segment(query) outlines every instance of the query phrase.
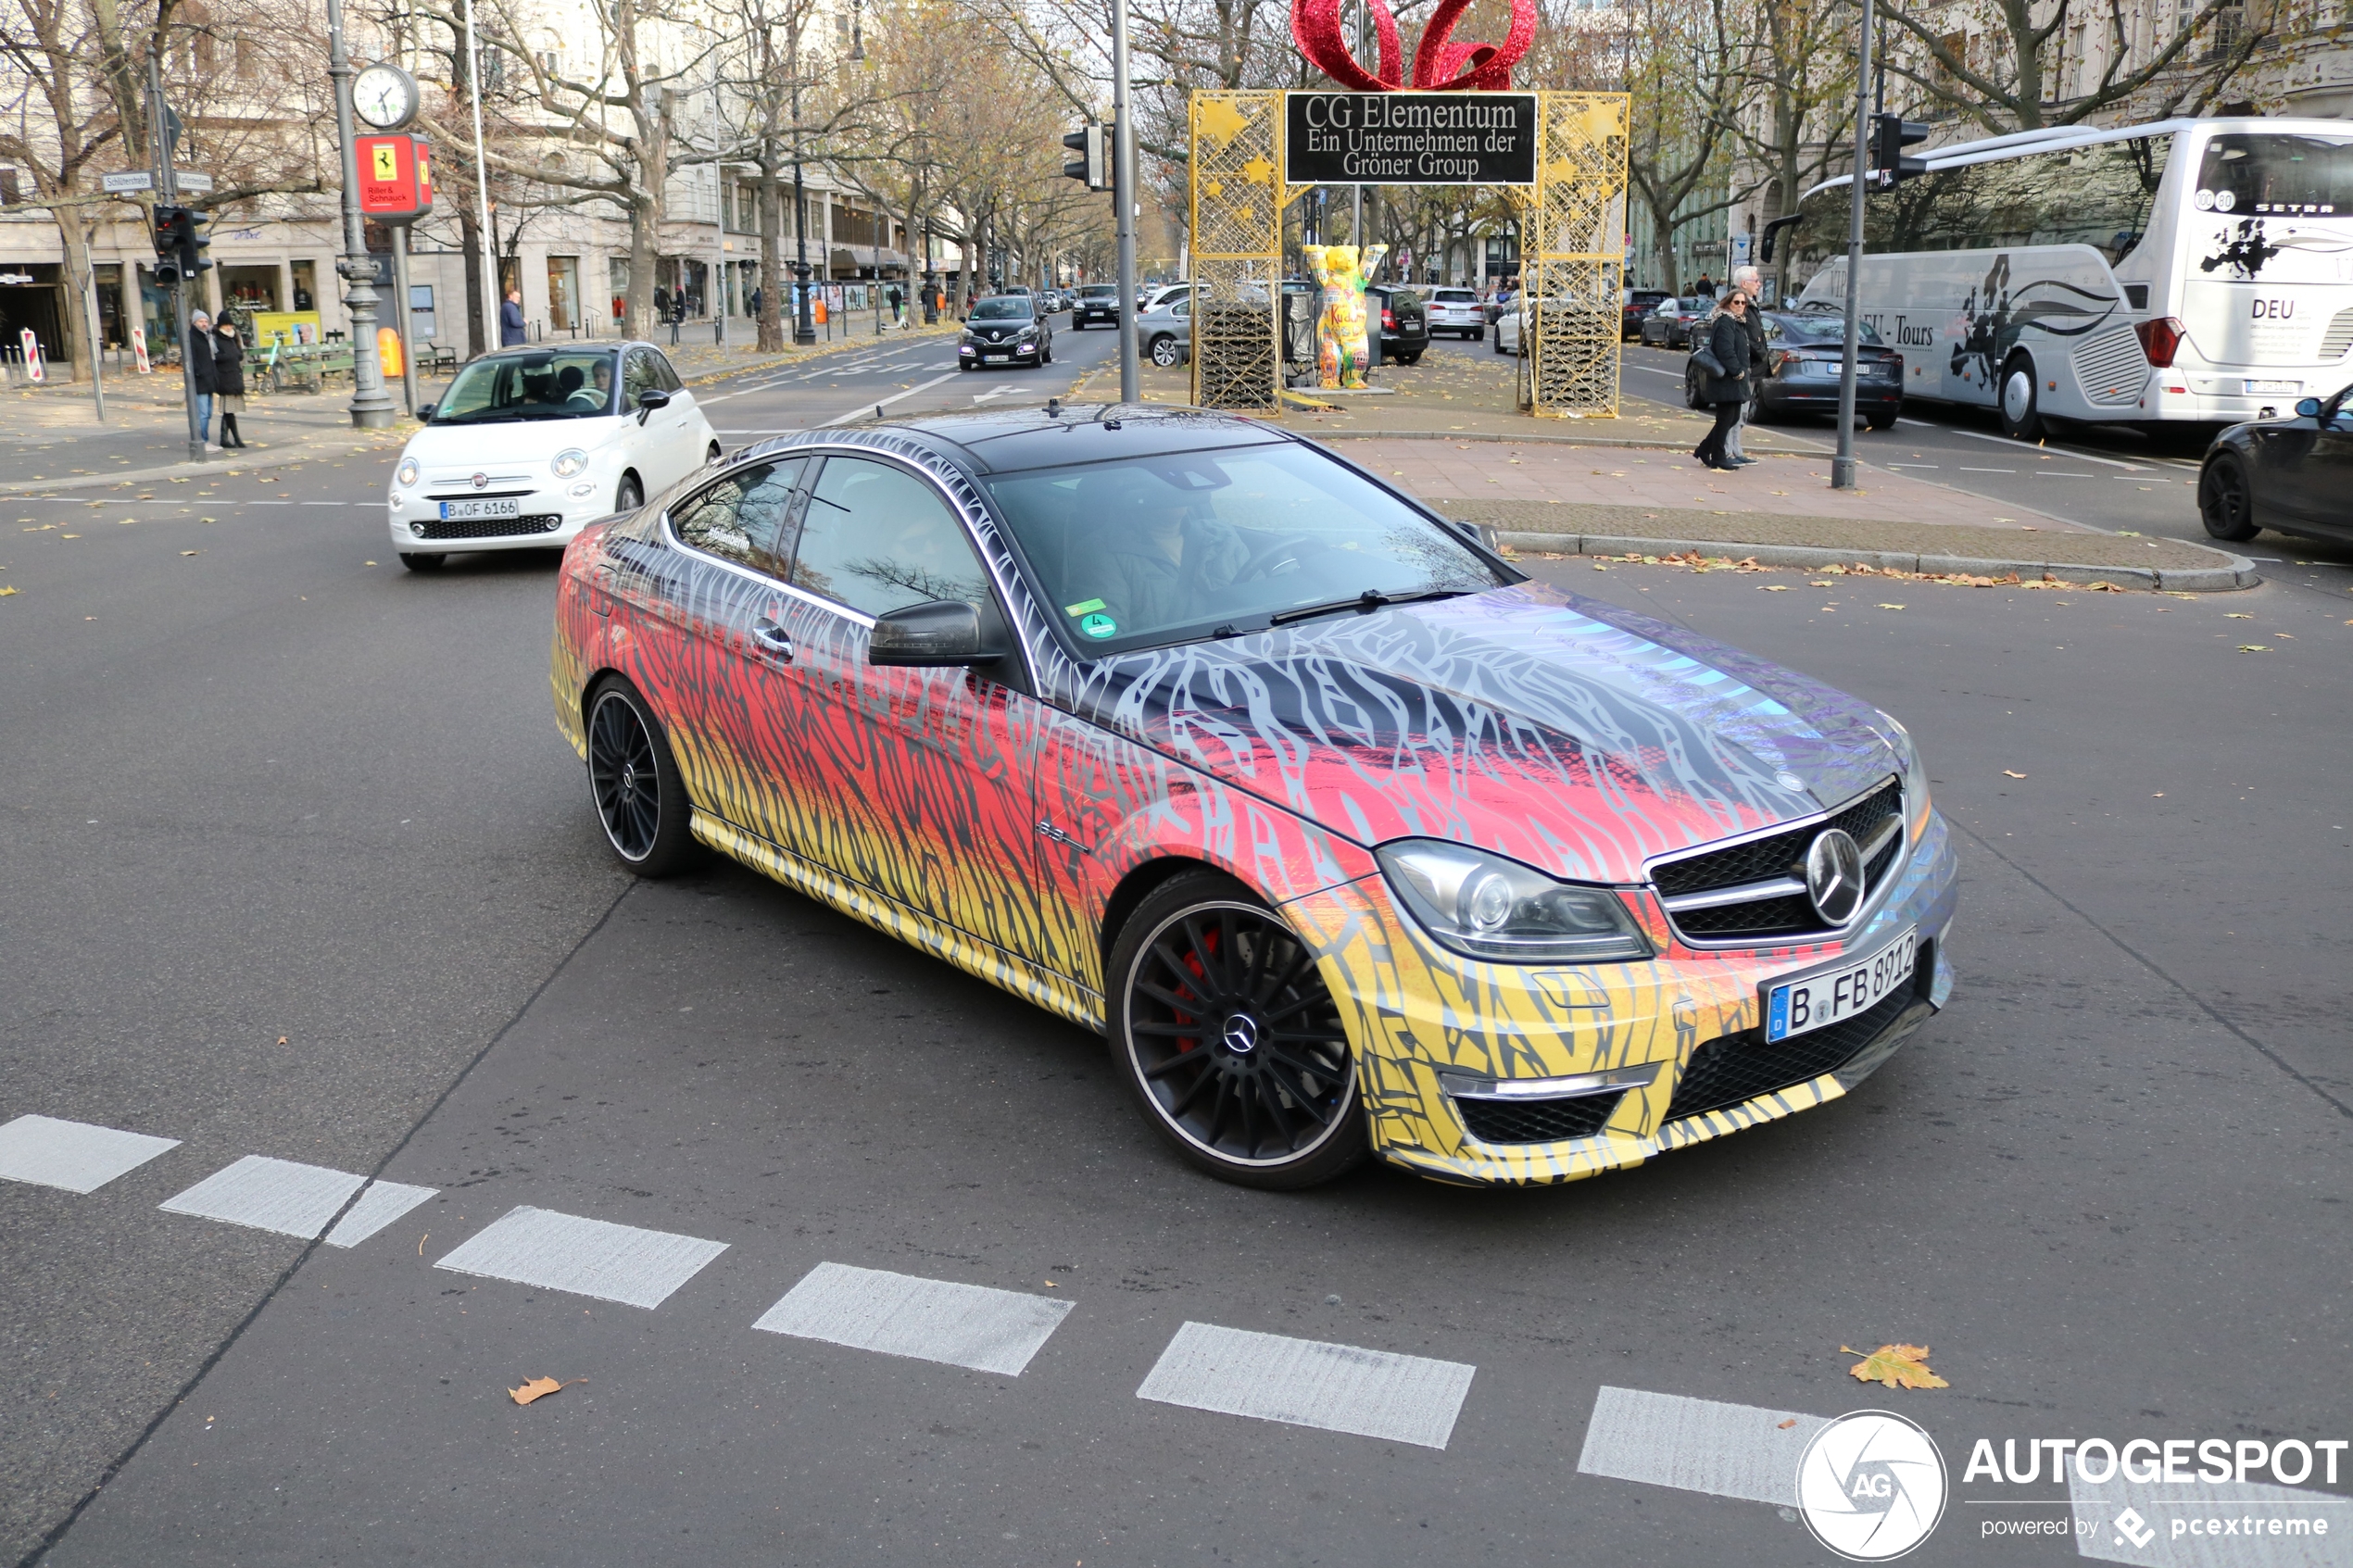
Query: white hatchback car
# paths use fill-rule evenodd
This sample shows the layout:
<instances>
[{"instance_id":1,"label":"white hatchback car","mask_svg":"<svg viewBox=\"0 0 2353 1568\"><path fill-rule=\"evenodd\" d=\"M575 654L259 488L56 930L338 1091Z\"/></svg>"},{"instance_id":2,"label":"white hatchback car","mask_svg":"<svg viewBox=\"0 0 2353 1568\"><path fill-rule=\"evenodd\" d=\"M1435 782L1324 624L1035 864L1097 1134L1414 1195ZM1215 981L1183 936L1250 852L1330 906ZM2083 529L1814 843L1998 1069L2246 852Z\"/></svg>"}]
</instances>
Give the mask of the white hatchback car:
<instances>
[{"instance_id":1,"label":"white hatchback car","mask_svg":"<svg viewBox=\"0 0 2353 1568\"><path fill-rule=\"evenodd\" d=\"M1442 332L1453 332L1473 341L1484 338L1487 325L1485 308L1475 291L1467 288L1441 287L1429 291L1425 297L1428 330L1433 338Z\"/></svg>"},{"instance_id":2,"label":"white hatchback car","mask_svg":"<svg viewBox=\"0 0 2353 1568\"><path fill-rule=\"evenodd\" d=\"M591 520L631 509L722 455L710 422L664 356L652 344L573 344L508 348L484 355L463 366L438 402L420 409L429 422L406 444L387 494L390 536L404 565L414 571L438 570L451 552L562 546Z\"/></svg>"}]
</instances>

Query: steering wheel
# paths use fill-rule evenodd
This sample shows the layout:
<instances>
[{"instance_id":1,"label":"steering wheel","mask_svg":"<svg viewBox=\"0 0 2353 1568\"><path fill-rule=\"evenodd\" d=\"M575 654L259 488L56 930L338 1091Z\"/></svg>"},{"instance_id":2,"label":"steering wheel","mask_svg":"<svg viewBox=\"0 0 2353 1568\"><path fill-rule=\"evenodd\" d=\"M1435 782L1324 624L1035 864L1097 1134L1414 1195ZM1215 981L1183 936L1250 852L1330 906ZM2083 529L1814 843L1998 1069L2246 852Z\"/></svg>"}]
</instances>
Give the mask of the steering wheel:
<instances>
[{"instance_id":1,"label":"steering wheel","mask_svg":"<svg viewBox=\"0 0 2353 1568\"><path fill-rule=\"evenodd\" d=\"M1302 546L1314 546L1316 542L1315 534L1298 533L1281 538L1256 552L1237 571L1234 581L1241 582L1270 574L1270 568L1278 563L1277 558L1285 552Z\"/></svg>"}]
</instances>

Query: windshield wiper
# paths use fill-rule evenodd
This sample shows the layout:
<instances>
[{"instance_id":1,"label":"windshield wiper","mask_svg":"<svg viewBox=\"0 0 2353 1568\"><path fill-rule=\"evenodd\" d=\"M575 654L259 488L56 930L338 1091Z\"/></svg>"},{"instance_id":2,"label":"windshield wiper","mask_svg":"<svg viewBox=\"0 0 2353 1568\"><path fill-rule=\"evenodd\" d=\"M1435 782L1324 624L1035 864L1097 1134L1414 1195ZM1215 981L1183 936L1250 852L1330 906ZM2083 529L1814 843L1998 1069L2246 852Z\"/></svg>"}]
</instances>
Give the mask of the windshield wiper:
<instances>
[{"instance_id":1,"label":"windshield wiper","mask_svg":"<svg viewBox=\"0 0 2353 1568\"><path fill-rule=\"evenodd\" d=\"M432 422L438 424L447 424L521 421L527 417L518 412L503 410L485 410L453 416L447 419L437 418Z\"/></svg>"},{"instance_id":2,"label":"windshield wiper","mask_svg":"<svg viewBox=\"0 0 2353 1568\"><path fill-rule=\"evenodd\" d=\"M1324 615L1353 610L1367 613L1375 609L1394 605L1465 596L1468 590L1433 588L1395 595L1388 595L1369 588L1356 597L1280 611L1269 617L1268 625L1272 627Z\"/></svg>"}]
</instances>

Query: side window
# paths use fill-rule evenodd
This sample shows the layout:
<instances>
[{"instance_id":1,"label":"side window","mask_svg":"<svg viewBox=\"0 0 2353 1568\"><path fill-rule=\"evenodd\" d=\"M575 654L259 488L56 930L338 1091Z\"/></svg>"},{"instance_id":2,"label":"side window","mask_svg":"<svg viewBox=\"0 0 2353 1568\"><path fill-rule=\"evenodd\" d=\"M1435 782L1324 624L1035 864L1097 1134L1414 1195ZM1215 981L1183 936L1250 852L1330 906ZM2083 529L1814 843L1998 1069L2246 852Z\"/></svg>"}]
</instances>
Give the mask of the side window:
<instances>
[{"instance_id":1,"label":"side window","mask_svg":"<svg viewBox=\"0 0 2353 1568\"><path fill-rule=\"evenodd\" d=\"M657 379L656 383L661 389L674 393L683 390L683 383L664 356L656 351L648 351Z\"/></svg>"},{"instance_id":2,"label":"side window","mask_svg":"<svg viewBox=\"0 0 2353 1568\"><path fill-rule=\"evenodd\" d=\"M893 465L863 458L829 457L811 495L789 578L794 584L875 616L913 604L943 599L960 599L987 607L990 602L985 572L975 550L949 507L927 483Z\"/></svg>"},{"instance_id":3,"label":"side window","mask_svg":"<svg viewBox=\"0 0 2353 1568\"><path fill-rule=\"evenodd\" d=\"M1176 302L1173 312L1176 319L1182 320L1189 320L1192 300L1189 297L1184 297Z\"/></svg>"},{"instance_id":4,"label":"side window","mask_svg":"<svg viewBox=\"0 0 2353 1568\"><path fill-rule=\"evenodd\" d=\"M672 509L672 525L682 542L733 562L775 572L787 553L786 533L791 498L806 459L794 458L778 463L749 466L695 495Z\"/></svg>"},{"instance_id":5,"label":"side window","mask_svg":"<svg viewBox=\"0 0 2353 1568\"><path fill-rule=\"evenodd\" d=\"M636 410L638 395L642 391L659 389L661 385L654 365L654 358L649 350L640 348L628 351L623 374L623 404L626 410Z\"/></svg>"}]
</instances>

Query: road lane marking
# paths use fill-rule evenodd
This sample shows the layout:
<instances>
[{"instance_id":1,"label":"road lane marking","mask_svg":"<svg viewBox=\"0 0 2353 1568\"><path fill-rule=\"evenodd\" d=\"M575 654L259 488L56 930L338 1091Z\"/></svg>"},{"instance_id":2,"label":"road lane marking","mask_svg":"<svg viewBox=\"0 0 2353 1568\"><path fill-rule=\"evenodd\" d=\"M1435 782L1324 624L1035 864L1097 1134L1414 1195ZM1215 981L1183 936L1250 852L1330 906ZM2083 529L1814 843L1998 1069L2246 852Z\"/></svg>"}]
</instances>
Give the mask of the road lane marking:
<instances>
[{"instance_id":1,"label":"road lane marking","mask_svg":"<svg viewBox=\"0 0 2353 1568\"><path fill-rule=\"evenodd\" d=\"M1017 1377L1075 1304L1066 1300L827 1262L821 1262L753 1323L759 1330Z\"/></svg>"},{"instance_id":2,"label":"road lane marking","mask_svg":"<svg viewBox=\"0 0 2353 1568\"><path fill-rule=\"evenodd\" d=\"M1809 1414L1603 1386L1598 1391L1577 1469L1579 1473L1793 1508L1797 1505L1795 1480L1799 1462L1811 1438L1830 1421Z\"/></svg>"},{"instance_id":3,"label":"road lane marking","mask_svg":"<svg viewBox=\"0 0 2353 1568\"><path fill-rule=\"evenodd\" d=\"M2044 449L2033 445L2010 438L1947 426L1931 426L1949 433L2029 451L2040 452ZM2147 466L2141 464L2107 458L2078 450L2061 448L2059 454L2083 460L2089 460L2129 470Z\"/></svg>"},{"instance_id":4,"label":"road lane marking","mask_svg":"<svg viewBox=\"0 0 2353 1568\"><path fill-rule=\"evenodd\" d=\"M0 1126L0 1178L86 1195L179 1145L181 1141L27 1113Z\"/></svg>"},{"instance_id":5,"label":"road lane marking","mask_svg":"<svg viewBox=\"0 0 2353 1568\"><path fill-rule=\"evenodd\" d=\"M869 410L883 408L951 379L963 372L959 366L931 380L905 389L889 396L861 404L858 408L824 422L819 428L831 428L864 416Z\"/></svg>"},{"instance_id":6,"label":"road lane marking","mask_svg":"<svg viewBox=\"0 0 2353 1568\"><path fill-rule=\"evenodd\" d=\"M519 1206L436 1262L436 1268L653 1309L728 1248L727 1244Z\"/></svg>"},{"instance_id":7,"label":"road lane marking","mask_svg":"<svg viewBox=\"0 0 2353 1568\"><path fill-rule=\"evenodd\" d=\"M1900 463L1891 462L1883 465L1891 469L1907 469L1936 470L1940 465L1919 463Z\"/></svg>"},{"instance_id":8,"label":"road lane marking","mask_svg":"<svg viewBox=\"0 0 2353 1568\"><path fill-rule=\"evenodd\" d=\"M159 1204L160 1210L310 1239L322 1231L365 1180L357 1174L250 1154Z\"/></svg>"},{"instance_id":9,"label":"road lane marking","mask_svg":"<svg viewBox=\"0 0 2353 1568\"><path fill-rule=\"evenodd\" d=\"M2014 475L2017 470L2010 469L1982 468L1962 466L1959 471Z\"/></svg>"},{"instance_id":10,"label":"road lane marking","mask_svg":"<svg viewBox=\"0 0 2353 1568\"><path fill-rule=\"evenodd\" d=\"M1138 1398L1201 1410L1445 1449L1476 1370L1471 1365L1187 1322L1172 1339L1138 1391Z\"/></svg>"}]
</instances>

